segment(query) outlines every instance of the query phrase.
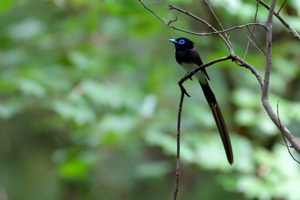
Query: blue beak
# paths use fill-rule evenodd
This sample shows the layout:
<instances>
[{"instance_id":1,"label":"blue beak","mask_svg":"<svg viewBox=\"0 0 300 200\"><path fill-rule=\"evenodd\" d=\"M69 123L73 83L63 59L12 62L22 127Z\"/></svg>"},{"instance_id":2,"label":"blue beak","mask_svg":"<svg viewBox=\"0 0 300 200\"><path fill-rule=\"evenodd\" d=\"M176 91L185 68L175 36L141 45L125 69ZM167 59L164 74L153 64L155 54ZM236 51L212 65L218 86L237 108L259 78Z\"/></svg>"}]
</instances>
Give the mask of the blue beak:
<instances>
[{"instance_id":1,"label":"blue beak","mask_svg":"<svg viewBox=\"0 0 300 200\"><path fill-rule=\"evenodd\" d=\"M175 43L179 43L174 39L169 39L170 42Z\"/></svg>"}]
</instances>

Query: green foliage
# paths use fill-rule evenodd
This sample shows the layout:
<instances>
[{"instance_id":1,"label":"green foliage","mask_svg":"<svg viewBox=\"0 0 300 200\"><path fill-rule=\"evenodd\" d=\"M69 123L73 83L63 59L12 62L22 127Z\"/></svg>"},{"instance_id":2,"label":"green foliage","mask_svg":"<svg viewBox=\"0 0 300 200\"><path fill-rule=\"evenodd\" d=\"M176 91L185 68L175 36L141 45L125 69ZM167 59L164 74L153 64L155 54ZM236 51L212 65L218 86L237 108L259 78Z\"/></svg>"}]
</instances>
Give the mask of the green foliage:
<instances>
[{"instance_id":1,"label":"green foliage","mask_svg":"<svg viewBox=\"0 0 300 200\"><path fill-rule=\"evenodd\" d=\"M176 134L179 88L176 82L185 74L174 61L174 48L166 39L181 36L189 37L195 41L204 61L208 61L229 54L222 42L214 36L202 38L181 33L168 29L138 3L129 0L117 1L72 0L52 1L22 0L16 1L0 0L0 42L1 46L0 57L0 157L0 198L29 200L44 199L166 199L173 194L175 176ZM275 198L296 199L300 195L296 187L299 183L300 172L296 163L292 160L285 147L277 142L282 140L279 132L263 110L260 100L261 95L259 86L254 76L249 72L231 62L225 62L207 69L211 79L211 85L221 105L232 139L235 161L234 165L229 167L209 108L196 81L189 81L184 84L192 97L185 99L183 110L181 144L182 175L180 199L270 199ZM270 99L274 110L279 107L280 119L297 134L299 121L299 46L277 21L274 27L273 69L271 79ZM186 1L146 1L145 3L167 20L178 17L177 25L199 32L198 23L167 9L168 3L177 4L194 13L210 20L217 28L217 24L204 2ZM256 6L254 1L210 1L225 27L253 21ZM281 14L299 30L299 23L294 22L299 12L299 1L288 1ZM244 30L229 32L238 55L243 56L247 41ZM251 44L247 58L261 73L264 69L264 56ZM257 28L255 35L260 45L264 46L264 29ZM260 7L258 19L263 24L267 12ZM200 31L209 31L206 27Z\"/></svg>"}]
</instances>

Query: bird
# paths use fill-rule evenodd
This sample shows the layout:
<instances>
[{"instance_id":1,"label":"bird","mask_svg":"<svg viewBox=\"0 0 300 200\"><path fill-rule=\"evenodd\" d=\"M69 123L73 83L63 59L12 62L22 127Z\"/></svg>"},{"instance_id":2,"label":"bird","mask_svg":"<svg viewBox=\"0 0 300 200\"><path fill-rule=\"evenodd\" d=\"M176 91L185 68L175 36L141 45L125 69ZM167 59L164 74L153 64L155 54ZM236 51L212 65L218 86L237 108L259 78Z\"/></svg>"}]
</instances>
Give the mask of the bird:
<instances>
[{"instance_id":1,"label":"bird","mask_svg":"<svg viewBox=\"0 0 300 200\"><path fill-rule=\"evenodd\" d=\"M203 91L205 97L209 105L213 115L215 121L222 141L229 164L232 165L234 161L233 153L230 139L227 127L220 108L214 94L209 85L208 81L210 79L205 69L202 69L194 75L198 80ZM175 47L175 58L178 64L182 66L187 72L187 73L192 71L203 64L202 60L198 52L194 47L194 42L186 38L181 37L176 39L169 39L170 42L174 43Z\"/></svg>"}]
</instances>

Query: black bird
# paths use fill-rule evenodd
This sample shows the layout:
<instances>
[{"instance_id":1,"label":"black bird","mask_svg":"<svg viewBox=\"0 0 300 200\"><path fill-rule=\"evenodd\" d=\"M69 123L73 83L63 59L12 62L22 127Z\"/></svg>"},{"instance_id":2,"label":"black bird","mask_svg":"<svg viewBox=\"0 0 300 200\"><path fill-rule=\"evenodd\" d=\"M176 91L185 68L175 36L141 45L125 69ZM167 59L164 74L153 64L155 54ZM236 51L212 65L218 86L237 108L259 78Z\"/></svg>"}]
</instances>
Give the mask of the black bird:
<instances>
[{"instance_id":1,"label":"black bird","mask_svg":"<svg viewBox=\"0 0 300 200\"><path fill-rule=\"evenodd\" d=\"M201 69L203 70L198 71L195 75L198 80L203 91L207 101L210 107L223 143L225 150L228 162L232 164L234 160L233 155L230 138L228 132L226 124L222 115L221 111L214 94L211 89L208 83L209 77L205 69ZM184 37L176 39L169 39L169 41L175 44L175 50L176 48L175 56L176 60L187 72L191 72L195 68L202 65L203 63L199 54L194 47L194 43L190 40Z\"/></svg>"}]
</instances>

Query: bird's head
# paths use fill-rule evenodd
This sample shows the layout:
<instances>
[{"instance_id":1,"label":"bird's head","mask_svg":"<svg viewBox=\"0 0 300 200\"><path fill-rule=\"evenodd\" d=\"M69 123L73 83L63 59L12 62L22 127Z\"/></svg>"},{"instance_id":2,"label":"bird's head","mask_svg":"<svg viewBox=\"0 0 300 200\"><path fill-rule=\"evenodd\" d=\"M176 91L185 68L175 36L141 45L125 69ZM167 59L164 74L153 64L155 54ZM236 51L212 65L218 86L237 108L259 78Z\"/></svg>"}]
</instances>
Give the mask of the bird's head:
<instances>
[{"instance_id":1,"label":"bird's head","mask_svg":"<svg viewBox=\"0 0 300 200\"><path fill-rule=\"evenodd\" d=\"M180 37L182 38L173 39L169 39L169 41L175 44L175 46L176 50L180 50L193 49L194 47L194 42L193 42L190 40L186 38Z\"/></svg>"}]
</instances>

